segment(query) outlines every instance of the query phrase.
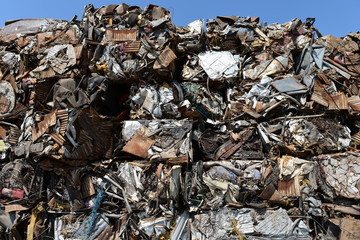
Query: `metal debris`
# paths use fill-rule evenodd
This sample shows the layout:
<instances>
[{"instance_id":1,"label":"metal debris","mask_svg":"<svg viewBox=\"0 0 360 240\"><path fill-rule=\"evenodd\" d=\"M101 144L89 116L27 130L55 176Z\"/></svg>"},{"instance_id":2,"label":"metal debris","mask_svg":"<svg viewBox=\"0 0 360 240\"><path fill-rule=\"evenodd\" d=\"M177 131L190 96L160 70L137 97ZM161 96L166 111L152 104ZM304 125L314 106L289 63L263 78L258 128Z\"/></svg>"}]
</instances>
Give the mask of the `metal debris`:
<instances>
[{"instance_id":1,"label":"metal debris","mask_svg":"<svg viewBox=\"0 0 360 240\"><path fill-rule=\"evenodd\" d=\"M360 197L360 84L360 33L351 33L344 37L323 36L314 26L315 18L295 19L283 24L262 24L259 17L220 16L205 21L197 20L184 27L175 26L167 9L154 5L143 8L122 4L96 8L89 3L79 21L76 16L69 21L50 19L25 19L9 21L0 30L0 204L0 239L183 239L359 239Z\"/></svg>"}]
</instances>

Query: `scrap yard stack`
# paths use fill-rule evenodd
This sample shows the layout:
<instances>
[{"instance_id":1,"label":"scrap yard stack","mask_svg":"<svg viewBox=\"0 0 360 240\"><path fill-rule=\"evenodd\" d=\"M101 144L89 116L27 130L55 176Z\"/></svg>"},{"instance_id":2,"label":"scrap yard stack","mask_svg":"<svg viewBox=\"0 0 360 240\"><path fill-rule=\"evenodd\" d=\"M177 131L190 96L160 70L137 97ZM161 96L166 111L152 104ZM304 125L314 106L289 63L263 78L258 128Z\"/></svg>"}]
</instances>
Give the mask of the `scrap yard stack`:
<instances>
[{"instance_id":1,"label":"scrap yard stack","mask_svg":"<svg viewBox=\"0 0 360 240\"><path fill-rule=\"evenodd\" d=\"M283 24L263 24L258 17L218 16L213 19L193 21L186 27L176 27L167 9L153 5L142 8L125 4L96 8L90 4L85 7L82 19L75 17L70 21L42 18L7 21L0 31L0 239L54 239L59 240L82 239L92 240L113 239L202 239L303 239L360 239L360 33L351 33L345 37L323 36L314 26L315 18L295 19Z\"/></svg>"}]
</instances>

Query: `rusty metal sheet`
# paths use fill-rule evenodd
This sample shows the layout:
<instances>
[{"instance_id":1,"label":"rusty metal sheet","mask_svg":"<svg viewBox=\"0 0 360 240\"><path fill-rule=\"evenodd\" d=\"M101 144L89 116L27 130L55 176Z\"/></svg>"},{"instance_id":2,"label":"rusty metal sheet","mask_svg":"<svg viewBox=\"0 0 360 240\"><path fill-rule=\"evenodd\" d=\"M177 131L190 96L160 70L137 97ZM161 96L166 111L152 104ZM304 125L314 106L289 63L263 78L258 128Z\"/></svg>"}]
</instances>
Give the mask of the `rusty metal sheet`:
<instances>
[{"instance_id":1,"label":"rusty metal sheet","mask_svg":"<svg viewBox=\"0 0 360 240\"><path fill-rule=\"evenodd\" d=\"M107 29L106 32L106 40L109 41L116 41L123 42L132 41L136 41L137 39L137 31L136 29L124 30L119 30Z\"/></svg>"},{"instance_id":2,"label":"rusty metal sheet","mask_svg":"<svg viewBox=\"0 0 360 240\"><path fill-rule=\"evenodd\" d=\"M126 52L124 53L137 52L138 52L140 48L141 41L134 41L132 42L128 42L128 44L126 46L124 51Z\"/></svg>"},{"instance_id":3,"label":"rusty metal sheet","mask_svg":"<svg viewBox=\"0 0 360 240\"><path fill-rule=\"evenodd\" d=\"M70 29L65 32L59 31L59 30L55 32L45 32L36 34L38 46L43 46L49 43L47 42L49 41L53 41L61 43L62 42L68 42L74 44L76 44L78 40L75 35L75 33L74 29Z\"/></svg>"},{"instance_id":4,"label":"rusty metal sheet","mask_svg":"<svg viewBox=\"0 0 360 240\"><path fill-rule=\"evenodd\" d=\"M293 179L289 181L286 181L282 180L278 181L278 191L282 197L299 197L301 196L299 180L297 176L293 178L295 179Z\"/></svg>"},{"instance_id":5,"label":"rusty metal sheet","mask_svg":"<svg viewBox=\"0 0 360 240\"><path fill-rule=\"evenodd\" d=\"M148 6L153 9L152 10L151 13L152 19L157 19L164 18L168 12L167 11L166 9L158 6L152 5Z\"/></svg>"},{"instance_id":6,"label":"rusty metal sheet","mask_svg":"<svg viewBox=\"0 0 360 240\"><path fill-rule=\"evenodd\" d=\"M261 115L257 113L257 112L245 105L244 104L242 111L255 118L260 118L261 116Z\"/></svg>"},{"instance_id":7,"label":"rusty metal sheet","mask_svg":"<svg viewBox=\"0 0 360 240\"><path fill-rule=\"evenodd\" d=\"M154 141L149 138L144 136L137 132L135 132L133 138L129 141L126 144L123 149L123 151L142 158L146 158L147 157L149 148L156 142Z\"/></svg>"},{"instance_id":8,"label":"rusty metal sheet","mask_svg":"<svg viewBox=\"0 0 360 240\"><path fill-rule=\"evenodd\" d=\"M349 108L348 103L347 97L346 97L344 93L340 92L342 93L332 94L334 95L329 95L330 99L328 99L329 103L329 110L346 110Z\"/></svg>"},{"instance_id":9,"label":"rusty metal sheet","mask_svg":"<svg viewBox=\"0 0 360 240\"><path fill-rule=\"evenodd\" d=\"M91 196L95 194L96 194L95 188L90 176L85 176L82 180L81 191L83 199Z\"/></svg>"},{"instance_id":10,"label":"rusty metal sheet","mask_svg":"<svg viewBox=\"0 0 360 240\"><path fill-rule=\"evenodd\" d=\"M90 110L85 110L80 112L73 124L78 128L75 139L73 139L76 143L76 147L73 147L66 145L67 152L64 153L69 155L66 156L71 159L84 159L91 160L95 159L104 158L106 154L112 146L112 133L113 129L112 126L112 122L104 118L99 115L94 111Z\"/></svg>"},{"instance_id":11,"label":"rusty metal sheet","mask_svg":"<svg viewBox=\"0 0 360 240\"><path fill-rule=\"evenodd\" d=\"M119 6L117 5L108 5L105 10L105 14L108 15L112 15L117 7Z\"/></svg>"},{"instance_id":12,"label":"rusty metal sheet","mask_svg":"<svg viewBox=\"0 0 360 240\"><path fill-rule=\"evenodd\" d=\"M94 152L93 145L91 141L88 141L84 142L72 152L70 158L75 159L85 159L89 154Z\"/></svg>"},{"instance_id":13,"label":"rusty metal sheet","mask_svg":"<svg viewBox=\"0 0 360 240\"><path fill-rule=\"evenodd\" d=\"M30 208L26 207L25 207L19 204L8 204L10 205L5 205L5 212L15 212L27 210Z\"/></svg>"},{"instance_id":14,"label":"rusty metal sheet","mask_svg":"<svg viewBox=\"0 0 360 240\"><path fill-rule=\"evenodd\" d=\"M46 103L49 99L46 98L48 98L54 83L54 81L53 81L49 79L49 80L38 82L36 82L34 86L35 98L36 103L42 105Z\"/></svg>"},{"instance_id":15,"label":"rusty metal sheet","mask_svg":"<svg viewBox=\"0 0 360 240\"><path fill-rule=\"evenodd\" d=\"M63 137L65 134L65 133L68 123L69 119L68 121L68 112L65 110L58 110L56 113L57 120L58 118L60 122L60 127L59 132Z\"/></svg>"},{"instance_id":16,"label":"rusty metal sheet","mask_svg":"<svg viewBox=\"0 0 360 240\"><path fill-rule=\"evenodd\" d=\"M115 10L117 14L122 15L125 13L126 13L126 12L129 7L130 6L124 3L121 3L120 6L119 4Z\"/></svg>"},{"instance_id":17,"label":"rusty metal sheet","mask_svg":"<svg viewBox=\"0 0 360 240\"><path fill-rule=\"evenodd\" d=\"M261 113L263 110L264 106L264 102L258 101L256 104L255 110L257 113Z\"/></svg>"},{"instance_id":18,"label":"rusty metal sheet","mask_svg":"<svg viewBox=\"0 0 360 240\"><path fill-rule=\"evenodd\" d=\"M357 133L353 135L352 134L351 140L357 144L360 144L360 132Z\"/></svg>"},{"instance_id":19,"label":"rusty metal sheet","mask_svg":"<svg viewBox=\"0 0 360 240\"><path fill-rule=\"evenodd\" d=\"M358 96L352 96L348 98L348 103L351 108L355 111L360 111L360 97Z\"/></svg>"},{"instance_id":20,"label":"rusty metal sheet","mask_svg":"<svg viewBox=\"0 0 360 240\"><path fill-rule=\"evenodd\" d=\"M83 45L77 45L75 46L74 47L75 55L77 60L81 59L82 55L83 47L84 49Z\"/></svg>"},{"instance_id":21,"label":"rusty metal sheet","mask_svg":"<svg viewBox=\"0 0 360 240\"><path fill-rule=\"evenodd\" d=\"M47 70L36 72L34 70L34 72L39 79L43 79L52 78L56 76L56 74L54 70L50 67L46 69Z\"/></svg>"},{"instance_id":22,"label":"rusty metal sheet","mask_svg":"<svg viewBox=\"0 0 360 240\"><path fill-rule=\"evenodd\" d=\"M50 134L50 137L55 141L61 146L63 145L65 141L64 137L59 134Z\"/></svg>"},{"instance_id":23,"label":"rusty metal sheet","mask_svg":"<svg viewBox=\"0 0 360 240\"><path fill-rule=\"evenodd\" d=\"M183 155L175 158L168 158L167 161L168 163L173 164L175 165L188 163L189 159L187 155Z\"/></svg>"},{"instance_id":24,"label":"rusty metal sheet","mask_svg":"<svg viewBox=\"0 0 360 240\"><path fill-rule=\"evenodd\" d=\"M328 101L322 97L322 94L318 92L313 92L313 94L311 96L311 100L323 106L328 107L329 105Z\"/></svg>"},{"instance_id":25,"label":"rusty metal sheet","mask_svg":"<svg viewBox=\"0 0 360 240\"><path fill-rule=\"evenodd\" d=\"M356 240L360 239L360 220L356 219L345 218L342 218L338 219L330 219L330 221L336 225L338 225L341 230L339 240Z\"/></svg>"},{"instance_id":26,"label":"rusty metal sheet","mask_svg":"<svg viewBox=\"0 0 360 240\"><path fill-rule=\"evenodd\" d=\"M4 140L6 138L7 134L6 133L6 129L0 126L0 137Z\"/></svg>"},{"instance_id":27,"label":"rusty metal sheet","mask_svg":"<svg viewBox=\"0 0 360 240\"><path fill-rule=\"evenodd\" d=\"M38 46L43 46L46 41L54 37L54 36L53 32L42 32L44 33L39 33L36 35L37 39Z\"/></svg>"},{"instance_id":28,"label":"rusty metal sheet","mask_svg":"<svg viewBox=\"0 0 360 240\"><path fill-rule=\"evenodd\" d=\"M20 129L14 127L10 127L9 132L8 138L8 142L13 145L17 144L19 138L21 134L22 133Z\"/></svg>"},{"instance_id":29,"label":"rusty metal sheet","mask_svg":"<svg viewBox=\"0 0 360 240\"><path fill-rule=\"evenodd\" d=\"M49 127L55 125L56 123L56 111L53 111L46 115L45 114L44 120L39 123L38 123L37 127L32 127L32 141L34 142L47 131Z\"/></svg>"}]
</instances>

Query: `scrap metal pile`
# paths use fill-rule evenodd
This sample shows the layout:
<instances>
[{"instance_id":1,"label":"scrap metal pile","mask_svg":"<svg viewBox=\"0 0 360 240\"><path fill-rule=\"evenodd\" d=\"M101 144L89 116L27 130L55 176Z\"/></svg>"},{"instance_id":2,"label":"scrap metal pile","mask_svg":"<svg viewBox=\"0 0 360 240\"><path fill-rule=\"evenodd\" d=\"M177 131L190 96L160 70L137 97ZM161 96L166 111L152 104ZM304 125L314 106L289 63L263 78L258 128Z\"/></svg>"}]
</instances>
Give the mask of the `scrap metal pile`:
<instances>
[{"instance_id":1,"label":"scrap metal pile","mask_svg":"<svg viewBox=\"0 0 360 240\"><path fill-rule=\"evenodd\" d=\"M295 19L283 24L262 24L258 18L218 16L214 19L193 21L186 27L175 27L168 10L152 4L144 8L122 4L98 8L91 5L86 6L81 20L27 19L8 21L0 31L0 172L1 196L0 239L283 239L360 239L360 33L352 33L342 38L321 35L314 25L315 19Z\"/></svg>"}]
</instances>

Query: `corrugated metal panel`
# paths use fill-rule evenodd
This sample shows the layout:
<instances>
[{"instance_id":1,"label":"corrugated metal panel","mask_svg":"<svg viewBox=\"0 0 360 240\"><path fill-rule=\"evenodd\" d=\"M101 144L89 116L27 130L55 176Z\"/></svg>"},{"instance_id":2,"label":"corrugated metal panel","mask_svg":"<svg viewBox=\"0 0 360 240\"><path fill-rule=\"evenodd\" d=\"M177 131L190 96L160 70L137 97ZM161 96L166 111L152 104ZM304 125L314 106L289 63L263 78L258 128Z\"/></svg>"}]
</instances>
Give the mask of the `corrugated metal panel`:
<instances>
[{"instance_id":1,"label":"corrugated metal panel","mask_svg":"<svg viewBox=\"0 0 360 240\"><path fill-rule=\"evenodd\" d=\"M107 29L106 32L106 40L109 41L118 41L122 42L131 41L136 41L137 35L137 30L133 29L129 30L119 30Z\"/></svg>"},{"instance_id":2,"label":"corrugated metal panel","mask_svg":"<svg viewBox=\"0 0 360 240\"><path fill-rule=\"evenodd\" d=\"M104 156L108 152L110 147L112 147L112 123L98 116L91 113L91 112L84 111L80 113L76 120L76 124L79 124L80 130L75 140L79 145L71 153L70 158L75 159L97 159ZM96 129L93 127L96 126Z\"/></svg>"},{"instance_id":3,"label":"corrugated metal panel","mask_svg":"<svg viewBox=\"0 0 360 240\"><path fill-rule=\"evenodd\" d=\"M86 142L94 140L88 135L88 134L86 130L81 129L79 134L79 138L78 136L77 140L80 144Z\"/></svg>"},{"instance_id":4,"label":"corrugated metal panel","mask_svg":"<svg viewBox=\"0 0 360 240\"><path fill-rule=\"evenodd\" d=\"M14 145L17 144L19 138L21 134L21 130L17 128L13 127L10 127L9 132L10 130L8 137L8 141L9 143Z\"/></svg>"},{"instance_id":5,"label":"corrugated metal panel","mask_svg":"<svg viewBox=\"0 0 360 240\"><path fill-rule=\"evenodd\" d=\"M138 41L134 41L132 42L128 42L128 44L125 48L125 52L127 53L134 52L138 52L140 48L140 43L142 42Z\"/></svg>"},{"instance_id":6,"label":"corrugated metal panel","mask_svg":"<svg viewBox=\"0 0 360 240\"><path fill-rule=\"evenodd\" d=\"M278 181L278 190L281 196L292 197L300 197L300 186L299 182L298 177L296 177L290 181Z\"/></svg>"},{"instance_id":7,"label":"corrugated metal panel","mask_svg":"<svg viewBox=\"0 0 360 240\"><path fill-rule=\"evenodd\" d=\"M351 137L351 140L357 144L360 144L360 132L359 132L355 134Z\"/></svg>"},{"instance_id":8,"label":"corrugated metal panel","mask_svg":"<svg viewBox=\"0 0 360 240\"><path fill-rule=\"evenodd\" d=\"M64 144L65 140L60 134L52 134L50 135L52 139L53 139L61 146Z\"/></svg>"},{"instance_id":9,"label":"corrugated metal panel","mask_svg":"<svg viewBox=\"0 0 360 240\"><path fill-rule=\"evenodd\" d=\"M59 119L60 123L59 133L63 136L65 135L66 130L68 123L68 112L65 110L58 110L56 114L57 119Z\"/></svg>"},{"instance_id":10,"label":"corrugated metal panel","mask_svg":"<svg viewBox=\"0 0 360 240\"><path fill-rule=\"evenodd\" d=\"M71 154L71 158L74 159L85 159L90 155L88 154L93 153L93 144L89 141L86 142L82 144L74 150Z\"/></svg>"},{"instance_id":11,"label":"corrugated metal panel","mask_svg":"<svg viewBox=\"0 0 360 240\"><path fill-rule=\"evenodd\" d=\"M360 97L358 96L353 96L348 98L348 103L352 109L356 111L360 111Z\"/></svg>"},{"instance_id":12,"label":"corrugated metal panel","mask_svg":"<svg viewBox=\"0 0 360 240\"><path fill-rule=\"evenodd\" d=\"M153 67L154 69L158 69L162 68L167 67L171 64L171 62L175 60L177 57L173 51L167 46L159 56L156 60Z\"/></svg>"},{"instance_id":13,"label":"corrugated metal panel","mask_svg":"<svg viewBox=\"0 0 360 240\"><path fill-rule=\"evenodd\" d=\"M35 99L37 103L43 104L47 101L49 97L49 94L54 84L55 83L51 80L47 80L42 82L37 82L34 87L35 93Z\"/></svg>"}]
</instances>

